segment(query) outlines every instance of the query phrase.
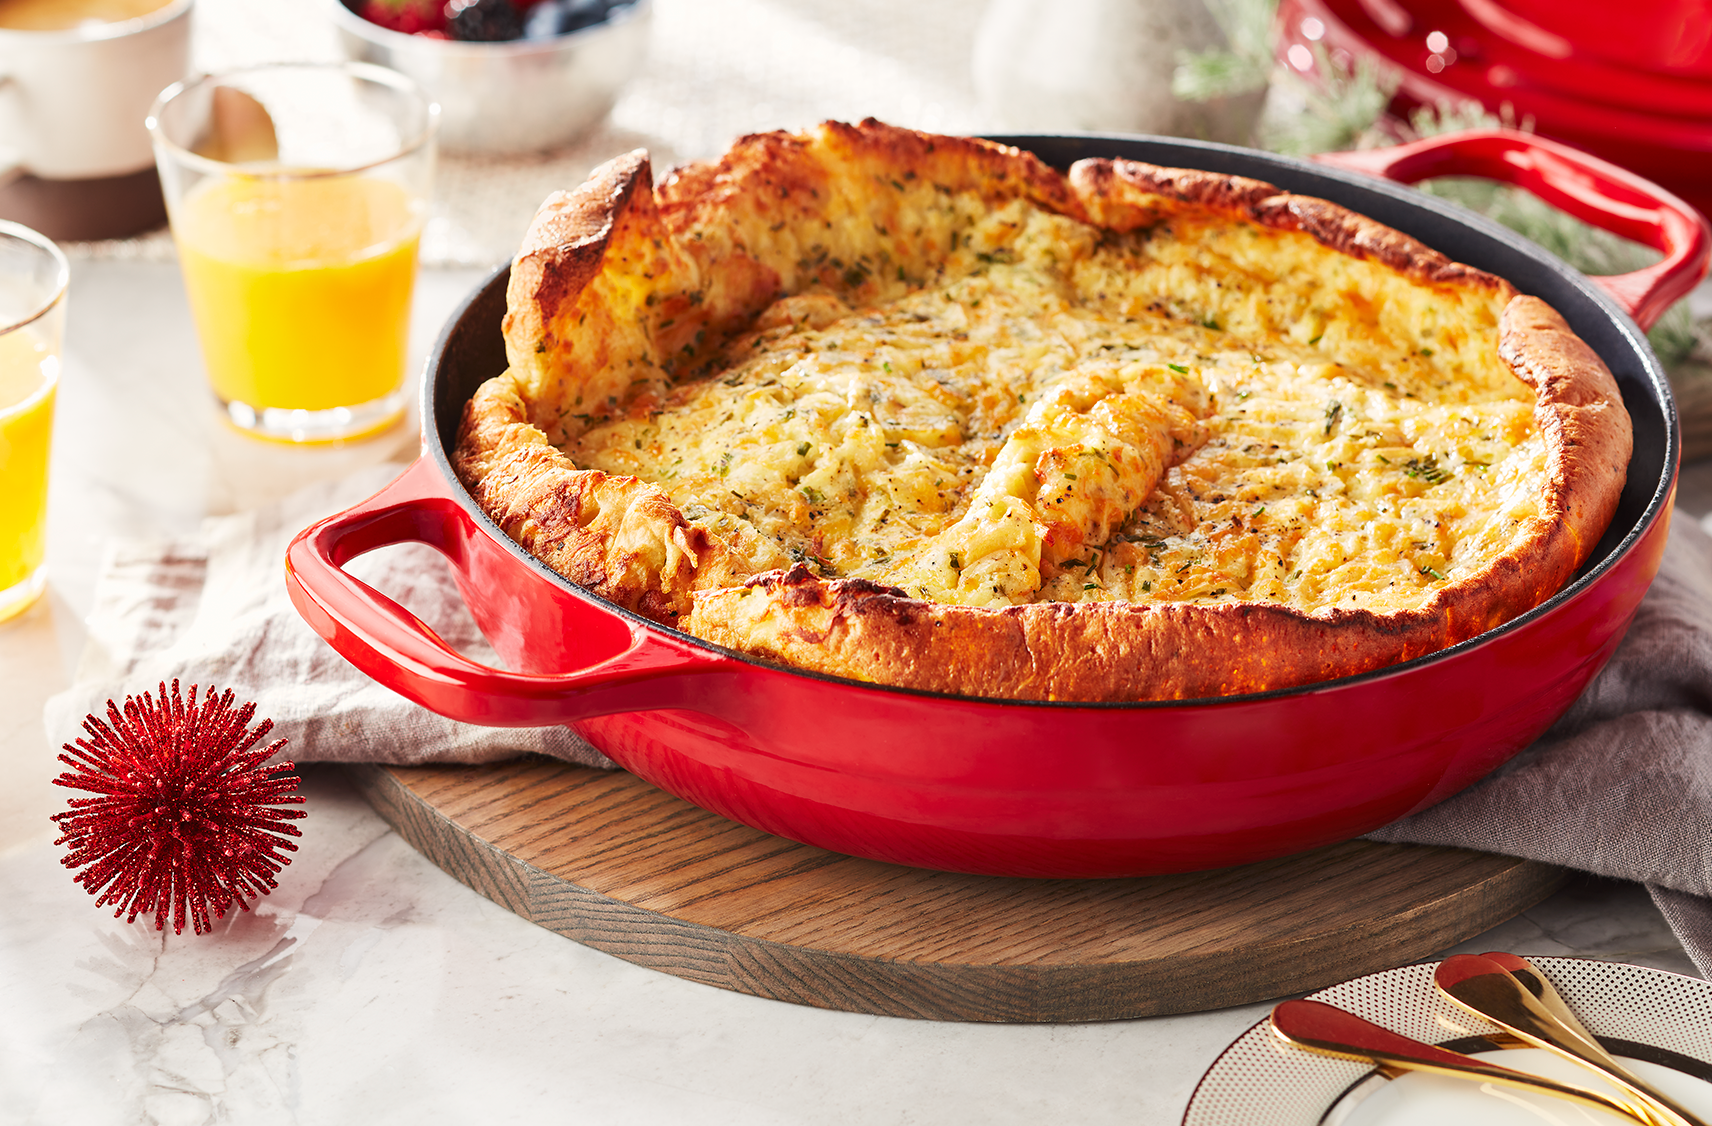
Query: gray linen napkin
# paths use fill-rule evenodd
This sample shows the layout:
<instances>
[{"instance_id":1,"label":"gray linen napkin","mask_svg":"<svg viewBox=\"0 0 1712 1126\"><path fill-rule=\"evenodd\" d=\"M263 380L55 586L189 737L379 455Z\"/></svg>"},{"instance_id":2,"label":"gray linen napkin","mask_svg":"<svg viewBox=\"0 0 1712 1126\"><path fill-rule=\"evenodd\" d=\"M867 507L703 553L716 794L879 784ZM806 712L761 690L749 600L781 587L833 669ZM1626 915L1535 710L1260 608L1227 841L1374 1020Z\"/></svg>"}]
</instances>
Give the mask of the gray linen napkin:
<instances>
[{"instance_id":1,"label":"gray linen napkin","mask_svg":"<svg viewBox=\"0 0 1712 1126\"><path fill-rule=\"evenodd\" d=\"M314 635L290 605L281 576L285 547L298 530L375 492L402 468L387 465L335 484L316 486L266 509L206 521L200 535L186 540L114 544L98 584L87 644L75 686L49 701L44 719L55 745L76 738L84 715L173 679L234 690L292 742L287 752L298 761L486 762L530 751L610 769L612 762L564 728L494 729L454 723L410 703L360 674ZM1369 835L1377 840L1459 846L1526 857L1644 884L1703 974L1712 974L1712 539L1689 517L1676 517L1658 578L1612 661L1578 702L1544 737L1487 779L1442 804ZM460 651L493 661L438 554L420 545L402 545L358 559L349 570L404 604Z\"/></svg>"},{"instance_id":2,"label":"gray linen napkin","mask_svg":"<svg viewBox=\"0 0 1712 1126\"><path fill-rule=\"evenodd\" d=\"M1368 835L1373 840L1458 846L1528 858L1643 883L1702 974L1712 978L1712 632L1712 539L1691 517L1674 515L1660 572L1612 660L1583 695L1542 738L1484 780L1441 804Z\"/></svg>"},{"instance_id":3,"label":"gray linen napkin","mask_svg":"<svg viewBox=\"0 0 1712 1126\"><path fill-rule=\"evenodd\" d=\"M49 700L43 715L54 747L78 738L85 715L105 716L108 701L155 691L161 682L233 690L239 701L256 701L258 716L274 720L271 736L290 739L285 753L296 761L358 761L400 764L489 762L533 752L609 769L612 761L565 728L508 729L473 726L446 719L407 701L368 678L331 649L306 625L290 603L282 575L286 546L300 530L373 494L404 468L391 464L304 490L273 506L205 521L199 535L175 540L116 542L109 547L96 588L85 647L73 687ZM443 559L430 547L408 543L356 559L348 570L412 610L455 648L479 659L497 662L469 616Z\"/></svg>"}]
</instances>

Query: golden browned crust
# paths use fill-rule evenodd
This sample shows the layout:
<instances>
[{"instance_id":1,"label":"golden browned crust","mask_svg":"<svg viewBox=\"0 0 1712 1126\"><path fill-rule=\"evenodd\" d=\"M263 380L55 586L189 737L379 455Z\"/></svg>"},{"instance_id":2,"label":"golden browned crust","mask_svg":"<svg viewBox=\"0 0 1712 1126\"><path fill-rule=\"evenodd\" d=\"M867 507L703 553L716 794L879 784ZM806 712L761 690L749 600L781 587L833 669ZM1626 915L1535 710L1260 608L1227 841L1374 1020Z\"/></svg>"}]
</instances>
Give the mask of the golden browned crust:
<instances>
[{"instance_id":1,"label":"golden browned crust","mask_svg":"<svg viewBox=\"0 0 1712 1126\"><path fill-rule=\"evenodd\" d=\"M1283 192L1267 182L1197 170L1164 168L1126 160L1092 159L1078 162L1068 174L1072 186L1095 223L1113 230L1127 231L1191 213L1204 222L1209 214L1225 221L1236 216L1273 229L1306 233L1336 253L1377 262L1420 284L1476 286L1497 291L1513 292L1503 279L1456 262L1400 232L1324 200Z\"/></svg>"},{"instance_id":2,"label":"golden browned crust","mask_svg":"<svg viewBox=\"0 0 1712 1126\"><path fill-rule=\"evenodd\" d=\"M559 573L618 604L660 621L672 622L689 609L685 576L706 544L703 534L687 527L678 509L660 489L636 480L576 469L526 420L523 400L510 379L500 376L467 405L453 465L483 509L510 536Z\"/></svg>"},{"instance_id":3,"label":"golden browned crust","mask_svg":"<svg viewBox=\"0 0 1712 1126\"><path fill-rule=\"evenodd\" d=\"M1025 699L1128 700L1196 698L1290 687L1384 667L1471 638L1550 597L1586 558L1615 511L1630 453L1629 423L1610 372L1550 307L1531 297L1511 297L1498 324L1498 356L1536 392L1535 420L1547 446L1548 495L1525 535L1474 574L1447 584L1417 609L1388 613L1353 608L1306 612L1265 603L1040 603L993 609L923 602L863 580L822 579L803 567L757 573L740 552L693 529L658 487L577 467L557 449L593 417L646 404L702 364L777 297L816 284L864 301L881 297L930 269L942 250L912 217L913 191L970 192L993 203L1016 198L1120 232L1167 222L1226 222L1233 216L1277 230L1302 232L1341 256L1376 262L1426 288L1510 297L1511 287L1348 210L1243 178L1109 160L1083 161L1062 177L1029 155L980 141L931 137L864 121L861 126L829 124L815 134L746 136L720 161L679 170L650 192L647 157L635 152L598 170L584 186L546 201L513 265L505 330L512 371L481 389L466 408L454 465L486 512L549 566L607 599L721 645L809 669L912 688ZM827 208L860 210L855 242L820 222Z\"/></svg>"},{"instance_id":4,"label":"golden browned crust","mask_svg":"<svg viewBox=\"0 0 1712 1126\"><path fill-rule=\"evenodd\" d=\"M825 582L801 568L756 577L747 587L710 593L697 600L693 632L714 642L765 654L788 663L910 688L988 696L1050 700L1159 700L1238 694L1321 681L1432 652L1458 639L1456 623L1425 610L1386 616L1363 610L1335 610L1311 616L1279 606L1251 603L1218 604L1038 603L996 610L926 603L856 580Z\"/></svg>"},{"instance_id":5,"label":"golden browned crust","mask_svg":"<svg viewBox=\"0 0 1712 1126\"><path fill-rule=\"evenodd\" d=\"M1534 415L1551 451L1549 509L1543 519L1548 526L1534 551L1533 565L1558 567L1538 581L1549 592L1562 585L1593 549L1614 515L1632 453L1632 428L1613 376L1594 352L1546 302L1525 295L1511 301L1500 324L1499 355L1519 377L1535 389L1538 401Z\"/></svg>"},{"instance_id":6,"label":"golden browned crust","mask_svg":"<svg viewBox=\"0 0 1712 1126\"><path fill-rule=\"evenodd\" d=\"M1063 177L1028 153L978 140L930 136L869 121L857 127L831 122L812 135L773 133L744 136L721 160L674 171L652 192L647 155L635 151L601 166L580 188L550 196L533 221L513 262L504 330L509 360L530 411L529 419L557 446L579 428L574 416L545 418L538 408L574 386L585 418L633 398L640 384L662 389L704 361L778 296L819 283L846 294L854 304L875 299L930 270L945 250L910 220L911 198L923 193L975 193L992 202L1021 197L1063 214L1079 216L1082 208ZM821 213L832 202L861 213L862 223L826 224ZM646 318L635 307L638 291L647 293Z\"/></svg>"}]
</instances>

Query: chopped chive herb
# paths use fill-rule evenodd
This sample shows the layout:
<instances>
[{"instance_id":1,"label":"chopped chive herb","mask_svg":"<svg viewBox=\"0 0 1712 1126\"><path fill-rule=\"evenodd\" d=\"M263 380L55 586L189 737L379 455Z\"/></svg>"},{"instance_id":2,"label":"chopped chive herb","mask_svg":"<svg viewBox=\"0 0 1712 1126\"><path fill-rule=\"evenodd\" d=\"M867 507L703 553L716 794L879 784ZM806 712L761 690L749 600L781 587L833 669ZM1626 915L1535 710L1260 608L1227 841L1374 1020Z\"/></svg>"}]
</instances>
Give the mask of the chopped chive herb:
<instances>
[{"instance_id":1,"label":"chopped chive herb","mask_svg":"<svg viewBox=\"0 0 1712 1126\"><path fill-rule=\"evenodd\" d=\"M1325 412L1323 434L1328 437L1340 422L1343 408L1339 400L1333 399L1328 401Z\"/></svg>"},{"instance_id":2,"label":"chopped chive herb","mask_svg":"<svg viewBox=\"0 0 1712 1126\"><path fill-rule=\"evenodd\" d=\"M1168 363L1167 367L1176 372L1185 374L1189 371L1187 367L1172 363Z\"/></svg>"},{"instance_id":3,"label":"chopped chive herb","mask_svg":"<svg viewBox=\"0 0 1712 1126\"><path fill-rule=\"evenodd\" d=\"M1407 476L1423 480L1430 484L1437 484L1450 479L1453 475L1449 469L1439 465L1433 455L1422 458L1412 458L1405 464L1404 471Z\"/></svg>"},{"instance_id":4,"label":"chopped chive herb","mask_svg":"<svg viewBox=\"0 0 1712 1126\"><path fill-rule=\"evenodd\" d=\"M798 456L806 456L811 448L811 444L806 441L799 444L796 451Z\"/></svg>"},{"instance_id":5,"label":"chopped chive herb","mask_svg":"<svg viewBox=\"0 0 1712 1126\"><path fill-rule=\"evenodd\" d=\"M1430 566L1422 566L1419 571L1423 574L1429 575L1440 581L1445 581L1445 575Z\"/></svg>"}]
</instances>

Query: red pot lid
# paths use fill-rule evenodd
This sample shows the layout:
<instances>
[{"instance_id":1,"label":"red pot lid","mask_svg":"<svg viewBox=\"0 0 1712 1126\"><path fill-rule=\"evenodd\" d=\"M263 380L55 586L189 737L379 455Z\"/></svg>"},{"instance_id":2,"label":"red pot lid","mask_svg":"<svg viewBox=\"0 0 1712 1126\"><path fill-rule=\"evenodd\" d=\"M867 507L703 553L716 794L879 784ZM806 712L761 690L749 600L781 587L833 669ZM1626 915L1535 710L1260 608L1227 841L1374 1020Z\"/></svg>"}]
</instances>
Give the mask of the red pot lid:
<instances>
[{"instance_id":1,"label":"red pot lid","mask_svg":"<svg viewBox=\"0 0 1712 1126\"><path fill-rule=\"evenodd\" d=\"M1279 9L1281 50L1289 64L1309 71L1315 42L1334 53L1378 55L1403 75L1398 97L1404 106L1472 99L1521 123L1530 121L1539 133L1571 143L1657 182L1705 211L1712 210L1712 10L1701 0L1639 0L1619 5L1600 0L1284 0Z\"/></svg>"}]
</instances>

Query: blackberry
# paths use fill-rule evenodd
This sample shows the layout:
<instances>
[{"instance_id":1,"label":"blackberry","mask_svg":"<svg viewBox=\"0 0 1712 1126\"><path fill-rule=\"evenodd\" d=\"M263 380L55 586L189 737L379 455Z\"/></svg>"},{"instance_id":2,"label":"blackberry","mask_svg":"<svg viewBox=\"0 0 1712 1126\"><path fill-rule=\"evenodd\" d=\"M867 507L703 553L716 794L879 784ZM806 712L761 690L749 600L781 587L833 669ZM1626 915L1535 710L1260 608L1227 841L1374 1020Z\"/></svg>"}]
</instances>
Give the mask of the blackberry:
<instances>
[{"instance_id":1,"label":"blackberry","mask_svg":"<svg viewBox=\"0 0 1712 1126\"><path fill-rule=\"evenodd\" d=\"M446 32L451 39L462 41L503 41L520 39L523 34L523 20L510 0L450 0L445 6Z\"/></svg>"}]
</instances>

